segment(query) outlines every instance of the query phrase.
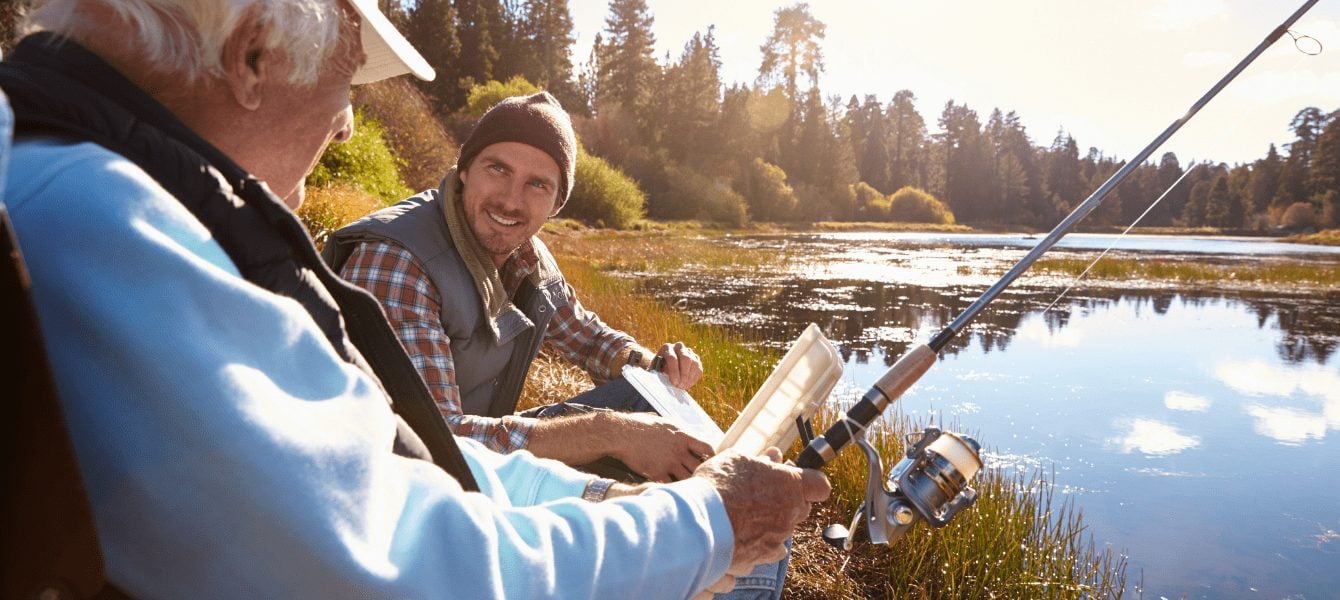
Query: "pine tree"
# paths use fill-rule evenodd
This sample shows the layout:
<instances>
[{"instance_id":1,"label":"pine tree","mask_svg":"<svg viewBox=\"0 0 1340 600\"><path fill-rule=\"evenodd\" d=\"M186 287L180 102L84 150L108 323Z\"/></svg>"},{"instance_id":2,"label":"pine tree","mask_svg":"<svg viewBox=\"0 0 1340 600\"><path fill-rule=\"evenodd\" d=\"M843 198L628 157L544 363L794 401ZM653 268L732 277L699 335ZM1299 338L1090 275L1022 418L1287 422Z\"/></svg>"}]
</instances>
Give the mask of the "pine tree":
<instances>
[{"instance_id":1,"label":"pine tree","mask_svg":"<svg viewBox=\"0 0 1340 600\"><path fill-rule=\"evenodd\" d=\"M1296 202L1307 201L1312 195L1308 174L1311 167L1311 158L1316 141L1326 124L1329 116L1314 107L1308 107L1299 111L1291 121L1289 125L1296 137L1295 141L1286 145L1289 155L1281 172L1279 186L1271 203L1272 207L1284 207Z\"/></svg>"},{"instance_id":2,"label":"pine tree","mask_svg":"<svg viewBox=\"0 0 1340 600\"><path fill-rule=\"evenodd\" d=\"M525 0L523 13L519 16L516 49L518 72L524 75L527 79L548 90L571 112L585 112L587 103L580 92L574 79L570 48L574 41L573 24L567 0Z\"/></svg>"},{"instance_id":3,"label":"pine tree","mask_svg":"<svg viewBox=\"0 0 1340 600\"><path fill-rule=\"evenodd\" d=\"M890 139L890 163L888 187L894 190L907 186L928 187L926 132L925 119L915 110L915 96L910 90L901 90L894 94L885 111L886 128Z\"/></svg>"},{"instance_id":4,"label":"pine tree","mask_svg":"<svg viewBox=\"0 0 1340 600\"><path fill-rule=\"evenodd\" d=\"M768 86L781 84L791 100L798 106L800 101L799 78L802 74L809 78L811 89L817 89L819 76L825 70L820 43L825 36L826 25L812 16L807 3L799 3L790 7L778 9L774 14L774 27L770 36L761 48L763 58L759 71L759 84Z\"/></svg>"},{"instance_id":5,"label":"pine tree","mask_svg":"<svg viewBox=\"0 0 1340 600\"><path fill-rule=\"evenodd\" d=\"M655 38L652 32L653 18L644 0L610 0L610 13L606 20L605 42L599 49L597 95L596 101L597 113L602 105L612 103L622 105L625 110L637 113L645 106L653 83L659 76L659 67L653 57Z\"/></svg>"},{"instance_id":6,"label":"pine tree","mask_svg":"<svg viewBox=\"0 0 1340 600\"><path fill-rule=\"evenodd\" d=\"M1160 194L1167 193L1163 200L1150 214L1145 223L1149 225L1172 226L1178 223L1184 213L1184 209L1188 202L1192 183L1186 181L1173 187L1183 175L1184 171L1176 155L1171 152L1167 152L1162 155L1157 168L1157 188ZM1188 165L1186 169L1192 169L1195 165Z\"/></svg>"},{"instance_id":7,"label":"pine tree","mask_svg":"<svg viewBox=\"0 0 1340 600\"><path fill-rule=\"evenodd\" d=\"M458 64L461 48L456 32L457 21L455 11L450 0L420 0L410 12L406 30L408 39L436 71L436 78L430 82L415 81L425 93L432 97L435 109L442 115L464 105L464 92L457 84L459 77Z\"/></svg>"},{"instance_id":8,"label":"pine tree","mask_svg":"<svg viewBox=\"0 0 1340 600\"><path fill-rule=\"evenodd\" d=\"M1251 175L1247 190L1247 202L1245 209L1250 216L1264 212L1269 207L1272 198L1279 185L1280 175L1283 165L1283 160L1279 155L1273 142L1269 146L1266 156L1254 162L1250 171Z\"/></svg>"},{"instance_id":9,"label":"pine tree","mask_svg":"<svg viewBox=\"0 0 1340 600\"><path fill-rule=\"evenodd\" d=\"M1052 210L1041 220L1054 221L1053 216L1067 213L1084 199L1083 181L1081 177L1078 145L1072 136L1061 130L1057 134L1045 156L1044 181L1045 195Z\"/></svg>"},{"instance_id":10,"label":"pine tree","mask_svg":"<svg viewBox=\"0 0 1340 600\"><path fill-rule=\"evenodd\" d=\"M494 79L494 67L500 55L494 44L493 36L501 6L497 0L454 0L458 21L457 34L460 40L461 47L458 84L463 90L468 90L472 85L484 83Z\"/></svg>"},{"instance_id":11,"label":"pine tree","mask_svg":"<svg viewBox=\"0 0 1340 600\"><path fill-rule=\"evenodd\" d=\"M1340 117L1340 111L1330 113L1327 119L1328 122L1318 135L1311 155L1310 168L1308 174L1308 186L1314 200L1318 202L1329 193L1334 194L1340 193Z\"/></svg>"},{"instance_id":12,"label":"pine tree","mask_svg":"<svg viewBox=\"0 0 1340 600\"><path fill-rule=\"evenodd\" d=\"M1221 171L1214 179L1205 197L1205 224L1215 227L1224 228L1237 226L1241 219L1241 205L1235 202L1229 192L1228 175ZM1237 223L1233 222L1236 215Z\"/></svg>"},{"instance_id":13,"label":"pine tree","mask_svg":"<svg viewBox=\"0 0 1340 600\"><path fill-rule=\"evenodd\" d=\"M957 105L951 99L946 105L938 124L943 132L937 135L940 152L939 158L943 167L943 194L933 194L943 199L960 221L980 221L986 213L985 206L989 193L990 153L976 112L963 105Z\"/></svg>"},{"instance_id":14,"label":"pine tree","mask_svg":"<svg viewBox=\"0 0 1340 600\"><path fill-rule=\"evenodd\" d=\"M662 143L673 160L690 165L702 172L717 171L724 158L720 154L720 138L717 132L721 111L721 87L719 50L715 42L715 27L709 27L706 34L697 33L686 43L679 61L665 70L665 86L657 96L660 106L647 117L661 121Z\"/></svg>"},{"instance_id":15,"label":"pine tree","mask_svg":"<svg viewBox=\"0 0 1340 600\"><path fill-rule=\"evenodd\" d=\"M889 136L883 116L883 109L876 96L867 94L864 102L853 111L849 103L847 124L853 141L852 148L858 161L859 179L886 195L895 191L890 185L890 174L891 158L889 148Z\"/></svg>"}]
</instances>

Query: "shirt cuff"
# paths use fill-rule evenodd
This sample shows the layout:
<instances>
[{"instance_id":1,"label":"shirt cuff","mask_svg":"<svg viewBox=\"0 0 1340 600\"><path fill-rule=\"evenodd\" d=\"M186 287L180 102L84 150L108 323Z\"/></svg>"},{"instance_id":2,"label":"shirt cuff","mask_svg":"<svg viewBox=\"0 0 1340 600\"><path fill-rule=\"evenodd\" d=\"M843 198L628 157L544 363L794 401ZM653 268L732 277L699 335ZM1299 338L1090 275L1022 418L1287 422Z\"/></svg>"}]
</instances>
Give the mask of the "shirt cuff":
<instances>
[{"instance_id":1,"label":"shirt cuff","mask_svg":"<svg viewBox=\"0 0 1340 600\"><path fill-rule=\"evenodd\" d=\"M677 496L695 511L698 522L704 522L708 525L707 532L711 536L709 557L702 580L707 586L724 576L732 561L734 546L733 528L731 524L722 499L710 482L700 477L692 477L673 483L652 486L642 494L671 493Z\"/></svg>"}]
</instances>

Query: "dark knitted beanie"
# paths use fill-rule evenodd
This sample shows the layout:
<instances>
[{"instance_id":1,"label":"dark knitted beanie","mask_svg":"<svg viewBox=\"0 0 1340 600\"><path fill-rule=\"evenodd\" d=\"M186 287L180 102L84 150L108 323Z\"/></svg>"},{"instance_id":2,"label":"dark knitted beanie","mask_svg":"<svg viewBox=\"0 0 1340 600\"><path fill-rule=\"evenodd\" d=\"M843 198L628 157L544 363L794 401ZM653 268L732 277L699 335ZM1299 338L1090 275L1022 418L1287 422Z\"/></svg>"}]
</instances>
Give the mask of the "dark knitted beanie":
<instances>
[{"instance_id":1,"label":"dark knitted beanie","mask_svg":"<svg viewBox=\"0 0 1340 600\"><path fill-rule=\"evenodd\" d=\"M557 164L562 176L555 212L566 203L573 185L577 150L575 134L569 116L554 97L545 91L529 96L517 96L504 99L492 107L477 123L462 147L457 164L458 171L464 171L479 152L490 145L501 142L517 142L526 144L546 152Z\"/></svg>"}]
</instances>

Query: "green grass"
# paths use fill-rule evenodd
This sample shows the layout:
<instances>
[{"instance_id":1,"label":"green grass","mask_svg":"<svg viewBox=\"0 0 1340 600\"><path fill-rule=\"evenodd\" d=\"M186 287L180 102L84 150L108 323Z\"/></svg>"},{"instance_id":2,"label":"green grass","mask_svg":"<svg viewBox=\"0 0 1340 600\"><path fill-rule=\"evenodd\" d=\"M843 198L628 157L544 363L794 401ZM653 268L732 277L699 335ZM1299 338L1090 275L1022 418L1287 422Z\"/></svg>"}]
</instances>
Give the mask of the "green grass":
<instances>
[{"instance_id":1,"label":"green grass","mask_svg":"<svg viewBox=\"0 0 1340 600\"><path fill-rule=\"evenodd\" d=\"M1290 236L1285 240L1290 242L1323 245L1336 246L1340 246L1340 229L1329 229L1317 233L1311 234Z\"/></svg>"},{"instance_id":2,"label":"green grass","mask_svg":"<svg viewBox=\"0 0 1340 600\"><path fill-rule=\"evenodd\" d=\"M1085 279L1130 281L1137 280L1191 284L1222 283L1285 287L1328 287L1340 284L1340 265L1324 265L1293 263L1266 263L1208 264L1177 260L1149 260L1130 258L1104 257L1085 275ZM1057 274L1071 277L1078 276L1090 263L1091 259L1042 258L1030 269L1035 273Z\"/></svg>"},{"instance_id":3,"label":"green grass","mask_svg":"<svg viewBox=\"0 0 1340 600\"><path fill-rule=\"evenodd\" d=\"M983 469L975 483L980 500L941 531L921 524L891 548L858 543L850 556L827 545L817 534L830 522L847 523L864 494L866 470L861 453L852 448L824 469L835 489L832 499L817 506L810 520L798 530L785 594L793 598L1120 598L1125 588L1125 558L1092 545L1077 506L1055 500L1053 485L1039 473L1028 477L1014 477L994 468ZM766 252L714 252L707 238L696 240L650 234L566 233L545 236L582 302L612 326L625 330L647 345L683 340L705 358L706 375L693 391L698 402L725 429L764 380L781 355L750 344L754 341L715 327L698 324L663 303L638 294L634 283L603 272L610 268L683 266L688 259L741 267L776 264L777 256ZM589 385L581 371L560 361L542 359L528 381L522 403L529 405L560 400ZM902 432L912 430L912 423L898 423L874 441L889 467L900 456ZM837 415L830 410L817 417L816 427L821 429Z\"/></svg>"},{"instance_id":4,"label":"green grass","mask_svg":"<svg viewBox=\"0 0 1340 600\"><path fill-rule=\"evenodd\" d=\"M798 258L791 252L768 249L756 249L728 247L715 240L727 233L721 230L676 228L665 230L634 232L620 232L609 230L577 230L569 227L548 229L543 239L555 253L581 259L601 271L671 271L687 267L706 268L716 270L773 268L785 268L789 262Z\"/></svg>"}]
</instances>

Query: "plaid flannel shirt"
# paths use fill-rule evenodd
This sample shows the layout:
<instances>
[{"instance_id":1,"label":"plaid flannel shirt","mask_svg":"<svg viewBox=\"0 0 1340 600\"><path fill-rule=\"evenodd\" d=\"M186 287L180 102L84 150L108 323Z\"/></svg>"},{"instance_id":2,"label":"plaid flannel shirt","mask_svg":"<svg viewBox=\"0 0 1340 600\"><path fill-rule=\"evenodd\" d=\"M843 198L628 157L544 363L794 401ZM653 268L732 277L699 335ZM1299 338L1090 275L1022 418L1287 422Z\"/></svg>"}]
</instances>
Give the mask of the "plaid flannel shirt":
<instances>
[{"instance_id":1,"label":"plaid flannel shirt","mask_svg":"<svg viewBox=\"0 0 1340 600\"><path fill-rule=\"evenodd\" d=\"M456 381L450 341L441 324L439 291L425 273L420 262L403 247L392 242L379 241L359 244L341 270L342 277L372 293L381 303L388 319L427 385L448 425L456 435L476 439L497 452L510 452L525 447L535 420L511 415L498 418L464 414ZM579 303L571 286L565 284L566 304L557 309L545 332L543 346L582 368L598 383L620 376L613 364L616 356L635 341L627 334L609 327ZM499 273L509 299L522 281L536 270L538 258L531 243L527 242L512 255Z\"/></svg>"}]
</instances>

